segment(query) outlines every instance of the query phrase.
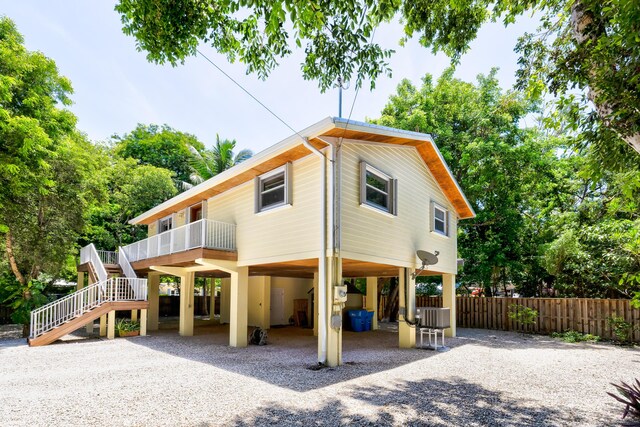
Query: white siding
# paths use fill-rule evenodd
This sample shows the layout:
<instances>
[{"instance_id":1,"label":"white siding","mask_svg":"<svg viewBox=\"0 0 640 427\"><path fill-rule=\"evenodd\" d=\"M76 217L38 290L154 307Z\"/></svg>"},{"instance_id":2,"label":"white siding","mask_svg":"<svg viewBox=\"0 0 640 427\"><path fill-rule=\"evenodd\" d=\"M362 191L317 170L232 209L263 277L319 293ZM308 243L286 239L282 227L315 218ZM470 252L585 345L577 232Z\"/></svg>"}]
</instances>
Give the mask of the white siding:
<instances>
[{"instance_id":1,"label":"white siding","mask_svg":"<svg viewBox=\"0 0 640 427\"><path fill-rule=\"evenodd\" d=\"M239 265L247 265L319 257L321 215L320 208L320 160L315 156L308 156L293 163L292 174L293 196L291 205L256 214L255 209L255 187L253 180L208 200L207 214L209 219L237 224L236 233Z\"/></svg>"},{"instance_id":2,"label":"white siding","mask_svg":"<svg viewBox=\"0 0 640 427\"><path fill-rule=\"evenodd\" d=\"M342 150L342 247L343 257L410 267L417 263L416 250L439 251L439 263L429 269L447 273L455 273L457 269L457 248L456 244L457 216L415 149L403 147L353 143L344 143ZM359 199L360 184L359 171L360 161L364 161L383 172L398 180L398 213L397 217L377 212L370 208L360 206ZM450 228L448 237L437 235L430 231L431 212L430 207L431 199L449 210Z\"/></svg>"}]
</instances>

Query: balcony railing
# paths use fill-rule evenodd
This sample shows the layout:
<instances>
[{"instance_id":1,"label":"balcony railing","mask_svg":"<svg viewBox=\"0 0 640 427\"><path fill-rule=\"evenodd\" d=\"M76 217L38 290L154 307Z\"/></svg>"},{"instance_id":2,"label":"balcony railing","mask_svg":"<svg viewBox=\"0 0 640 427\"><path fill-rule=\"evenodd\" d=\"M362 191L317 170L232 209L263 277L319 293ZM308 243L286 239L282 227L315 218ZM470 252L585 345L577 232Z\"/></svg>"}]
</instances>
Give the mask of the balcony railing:
<instances>
[{"instance_id":1,"label":"balcony railing","mask_svg":"<svg viewBox=\"0 0 640 427\"><path fill-rule=\"evenodd\" d=\"M142 260L185 251L197 248L204 248L231 251L236 251L236 225L207 219L203 219L186 225L160 233L122 248L129 262L133 263Z\"/></svg>"}]
</instances>

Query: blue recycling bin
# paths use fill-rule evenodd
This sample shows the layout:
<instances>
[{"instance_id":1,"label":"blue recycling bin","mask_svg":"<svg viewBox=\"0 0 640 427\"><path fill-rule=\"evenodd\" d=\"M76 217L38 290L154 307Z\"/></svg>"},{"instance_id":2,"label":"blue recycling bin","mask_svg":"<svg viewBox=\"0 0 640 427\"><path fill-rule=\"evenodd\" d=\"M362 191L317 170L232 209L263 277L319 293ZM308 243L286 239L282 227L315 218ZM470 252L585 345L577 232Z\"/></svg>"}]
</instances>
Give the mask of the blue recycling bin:
<instances>
[{"instance_id":1,"label":"blue recycling bin","mask_svg":"<svg viewBox=\"0 0 640 427\"><path fill-rule=\"evenodd\" d=\"M372 330L372 326L374 313L373 311L367 311L366 314L365 329L366 331L370 331Z\"/></svg>"},{"instance_id":2,"label":"blue recycling bin","mask_svg":"<svg viewBox=\"0 0 640 427\"><path fill-rule=\"evenodd\" d=\"M353 331L358 332L362 332L366 330L366 326L367 312L366 310L349 310L349 315L351 327Z\"/></svg>"}]
</instances>

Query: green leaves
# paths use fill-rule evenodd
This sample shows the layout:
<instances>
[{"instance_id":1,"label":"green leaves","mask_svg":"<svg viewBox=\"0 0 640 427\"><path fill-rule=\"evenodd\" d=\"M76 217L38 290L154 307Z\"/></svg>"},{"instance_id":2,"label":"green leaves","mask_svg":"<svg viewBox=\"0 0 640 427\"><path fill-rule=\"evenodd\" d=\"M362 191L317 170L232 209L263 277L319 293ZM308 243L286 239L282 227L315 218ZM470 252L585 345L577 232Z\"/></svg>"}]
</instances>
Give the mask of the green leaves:
<instances>
[{"instance_id":1,"label":"green leaves","mask_svg":"<svg viewBox=\"0 0 640 427\"><path fill-rule=\"evenodd\" d=\"M120 136L115 135L113 139L115 143L114 150L116 155L123 158L132 158L144 165L151 165L173 171L178 182L188 182L192 172L190 163L192 156L190 147L200 150L204 149L204 145L195 136L175 130L168 126L146 125L138 124L136 128L130 133Z\"/></svg>"},{"instance_id":2,"label":"green leaves","mask_svg":"<svg viewBox=\"0 0 640 427\"><path fill-rule=\"evenodd\" d=\"M191 151L192 153L191 165L195 173L191 176L191 182L196 184L204 181L250 158L254 153L250 150L242 150L235 155L234 150L237 141L227 139L221 140L218 134L216 136L216 142L214 146L211 150L198 150L192 147Z\"/></svg>"}]
</instances>

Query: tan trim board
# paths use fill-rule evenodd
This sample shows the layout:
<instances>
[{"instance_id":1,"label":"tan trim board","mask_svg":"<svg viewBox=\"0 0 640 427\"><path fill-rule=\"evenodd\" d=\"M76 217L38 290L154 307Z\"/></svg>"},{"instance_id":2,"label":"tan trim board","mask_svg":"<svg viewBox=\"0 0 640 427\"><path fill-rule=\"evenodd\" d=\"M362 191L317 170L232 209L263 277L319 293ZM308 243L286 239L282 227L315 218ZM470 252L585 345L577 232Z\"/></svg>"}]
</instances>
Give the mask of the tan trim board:
<instances>
[{"instance_id":1,"label":"tan trim board","mask_svg":"<svg viewBox=\"0 0 640 427\"><path fill-rule=\"evenodd\" d=\"M190 250L176 253L147 259L130 263L135 270L145 270L152 266L178 266L182 267L195 265L195 260L199 258L205 258L226 260L233 261L237 261L237 252L233 251L226 251L202 248L198 248Z\"/></svg>"}]
</instances>

